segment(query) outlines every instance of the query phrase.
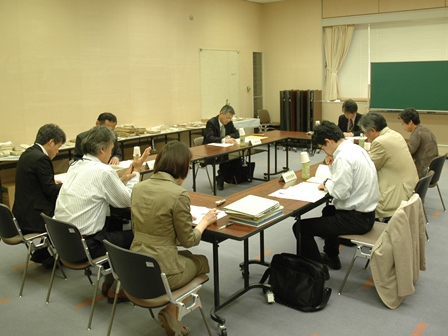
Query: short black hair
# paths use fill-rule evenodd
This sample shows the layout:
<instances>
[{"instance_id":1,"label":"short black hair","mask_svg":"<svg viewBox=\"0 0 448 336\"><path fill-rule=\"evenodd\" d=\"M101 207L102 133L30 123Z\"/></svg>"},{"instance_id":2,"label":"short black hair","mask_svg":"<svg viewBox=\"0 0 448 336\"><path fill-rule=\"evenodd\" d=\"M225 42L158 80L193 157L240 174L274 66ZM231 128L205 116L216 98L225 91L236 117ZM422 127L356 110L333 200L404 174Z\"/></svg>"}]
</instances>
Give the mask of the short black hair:
<instances>
[{"instance_id":1,"label":"short black hair","mask_svg":"<svg viewBox=\"0 0 448 336\"><path fill-rule=\"evenodd\" d=\"M362 116L358 123L358 125L362 130L363 132L367 132L373 129L376 131L380 132L382 130L386 127L387 127L387 122L383 115L378 112L368 112L368 113Z\"/></svg>"},{"instance_id":2,"label":"short black hair","mask_svg":"<svg viewBox=\"0 0 448 336\"><path fill-rule=\"evenodd\" d=\"M107 121L114 122L112 123L117 123L117 117L113 114L109 112L104 112L99 115L97 121L98 119L99 124L102 125Z\"/></svg>"},{"instance_id":3,"label":"short black hair","mask_svg":"<svg viewBox=\"0 0 448 336\"><path fill-rule=\"evenodd\" d=\"M95 126L89 130L84 138L81 143L82 149L84 154L90 154L95 156L99 153L101 148L107 148L110 144L114 144L116 140L116 136L114 132L109 128L105 126Z\"/></svg>"},{"instance_id":4,"label":"short black hair","mask_svg":"<svg viewBox=\"0 0 448 336\"><path fill-rule=\"evenodd\" d=\"M342 106L342 111L345 113L352 113L352 114L358 111L358 107L356 102L354 100L350 99L349 99L345 101Z\"/></svg>"},{"instance_id":5,"label":"short black hair","mask_svg":"<svg viewBox=\"0 0 448 336\"><path fill-rule=\"evenodd\" d=\"M187 177L189 171L192 154L189 148L183 143L176 140L169 143L164 146L157 156L154 165L154 173L160 172L165 172L171 175L175 179L179 178L184 179Z\"/></svg>"},{"instance_id":6,"label":"short black hair","mask_svg":"<svg viewBox=\"0 0 448 336\"><path fill-rule=\"evenodd\" d=\"M235 114L235 112L232 106L231 106L227 104L225 105L221 108L220 113L225 114L229 113L233 115Z\"/></svg>"},{"instance_id":7,"label":"short black hair","mask_svg":"<svg viewBox=\"0 0 448 336\"><path fill-rule=\"evenodd\" d=\"M64 143L66 142L66 136L64 132L58 125L54 124L46 124L39 128L37 135L36 136L35 143L37 143L41 145L45 144L51 140L53 140L55 144Z\"/></svg>"},{"instance_id":8,"label":"short black hair","mask_svg":"<svg viewBox=\"0 0 448 336\"><path fill-rule=\"evenodd\" d=\"M402 119L404 123L409 124L410 120L411 121L416 125L420 124L420 122L419 113L413 108L407 108L398 114L398 119Z\"/></svg>"},{"instance_id":9,"label":"short black hair","mask_svg":"<svg viewBox=\"0 0 448 336\"><path fill-rule=\"evenodd\" d=\"M343 133L341 129L334 123L330 121L325 120L319 125L314 127L312 138L312 142L314 146L318 147L326 144L325 138L326 139L334 140L336 142L341 139L345 138Z\"/></svg>"}]
</instances>

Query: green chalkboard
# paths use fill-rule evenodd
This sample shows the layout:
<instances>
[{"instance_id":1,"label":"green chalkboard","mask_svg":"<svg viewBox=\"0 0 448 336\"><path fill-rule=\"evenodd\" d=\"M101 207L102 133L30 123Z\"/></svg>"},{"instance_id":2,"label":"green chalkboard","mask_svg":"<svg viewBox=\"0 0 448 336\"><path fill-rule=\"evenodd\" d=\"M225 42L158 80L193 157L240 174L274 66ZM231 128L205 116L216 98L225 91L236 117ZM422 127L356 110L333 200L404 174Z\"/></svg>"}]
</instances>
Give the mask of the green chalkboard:
<instances>
[{"instance_id":1,"label":"green chalkboard","mask_svg":"<svg viewBox=\"0 0 448 336\"><path fill-rule=\"evenodd\" d=\"M448 61L427 61L423 62L391 62L371 63L371 96L370 109L396 110L401 110L408 107L412 107L422 111L444 112L448 112Z\"/></svg>"}]
</instances>

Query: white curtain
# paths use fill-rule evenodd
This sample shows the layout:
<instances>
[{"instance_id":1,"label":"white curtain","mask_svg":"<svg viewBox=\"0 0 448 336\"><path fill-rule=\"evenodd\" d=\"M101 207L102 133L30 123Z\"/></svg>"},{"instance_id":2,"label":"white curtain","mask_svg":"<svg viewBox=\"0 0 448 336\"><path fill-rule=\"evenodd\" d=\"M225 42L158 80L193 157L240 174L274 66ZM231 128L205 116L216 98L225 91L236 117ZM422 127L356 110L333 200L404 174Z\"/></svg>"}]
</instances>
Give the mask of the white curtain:
<instances>
[{"instance_id":1,"label":"white curtain","mask_svg":"<svg viewBox=\"0 0 448 336\"><path fill-rule=\"evenodd\" d=\"M339 98L338 85L338 72L344 61L348 52L353 35L354 29L354 25L342 25L344 26L324 27L324 44L326 63L326 77L323 98L325 100L335 100Z\"/></svg>"}]
</instances>

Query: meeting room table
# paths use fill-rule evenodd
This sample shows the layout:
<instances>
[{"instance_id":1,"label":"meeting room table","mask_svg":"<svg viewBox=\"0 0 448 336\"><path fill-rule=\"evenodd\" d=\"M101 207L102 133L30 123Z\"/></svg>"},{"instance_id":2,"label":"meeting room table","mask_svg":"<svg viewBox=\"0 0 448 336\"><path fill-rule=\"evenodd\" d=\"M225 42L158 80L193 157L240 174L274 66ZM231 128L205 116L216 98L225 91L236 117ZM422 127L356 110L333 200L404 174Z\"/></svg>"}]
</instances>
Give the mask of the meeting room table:
<instances>
[{"instance_id":1,"label":"meeting room table","mask_svg":"<svg viewBox=\"0 0 448 336\"><path fill-rule=\"evenodd\" d=\"M280 189L295 185L302 182L301 171L296 172L297 179L288 183L280 182L279 179L272 180L254 187L227 196L225 203L216 209L221 209L226 205L236 201L248 195L255 195L275 200L277 200L283 208L281 215L259 226L246 225L235 222L228 227L229 215L219 219L217 223L210 225L203 233L202 240L212 244L213 254L213 276L214 298L214 306L211 310L211 318L218 323L220 335L226 335L225 319L217 315L217 312L250 290L256 288L269 289L269 285L258 282L250 283L249 278L249 264L256 264L269 266L264 257L264 231L270 227L277 224L288 217L294 217L300 224L300 219L301 215L329 201L330 197L327 195L315 202L309 202L283 198L276 198L268 195ZM243 260L240 266L243 277L243 287L231 295L221 302L220 285L219 254L219 244L229 239L243 242ZM192 205L210 208L216 207L215 202L221 198L213 195L199 193L192 191L189 192ZM260 260L249 260L249 238L256 235L259 235L260 247ZM311 167L311 175L314 176L318 163ZM298 239L297 244L297 253L300 253L300 245ZM295 238L291 230L291 240Z\"/></svg>"}]
</instances>

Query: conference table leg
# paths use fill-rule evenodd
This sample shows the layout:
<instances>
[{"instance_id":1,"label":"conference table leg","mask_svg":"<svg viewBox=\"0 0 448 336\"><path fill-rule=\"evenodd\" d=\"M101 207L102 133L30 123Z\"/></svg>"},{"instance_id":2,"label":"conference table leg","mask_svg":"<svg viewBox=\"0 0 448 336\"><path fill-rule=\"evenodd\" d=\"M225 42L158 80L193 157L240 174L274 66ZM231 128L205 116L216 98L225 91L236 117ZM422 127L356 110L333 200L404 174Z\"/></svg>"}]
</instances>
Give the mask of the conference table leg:
<instances>
[{"instance_id":1,"label":"conference table leg","mask_svg":"<svg viewBox=\"0 0 448 336\"><path fill-rule=\"evenodd\" d=\"M249 284L249 237L244 240L244 251L243 272L244 284L243 288L239 290L226 299L222 304L220 301L219 274L219 248L218 241L215 240L212 242L213 246L213 264L214 286L214 307L211 308L210 315L213 321L218 322L219 335L227 335L225 323L225 319L217 315L217 312L241 296L248 291L254 288L270 289L270 285L263 283L255 283ZM260 238L261 245L260 248L262 259L264 264L270 265L264 262L264 238ZM261 263L259 260L257 263ZM260 234L264 232L261 231Z\"/></svg>"}]
</instances>

